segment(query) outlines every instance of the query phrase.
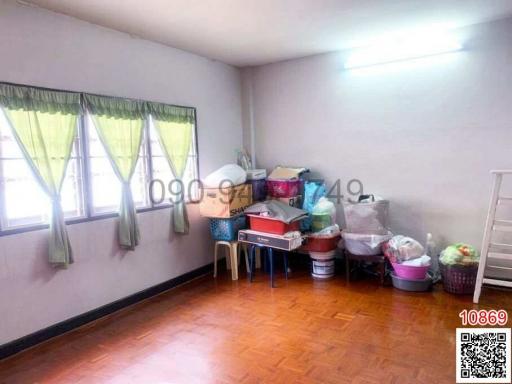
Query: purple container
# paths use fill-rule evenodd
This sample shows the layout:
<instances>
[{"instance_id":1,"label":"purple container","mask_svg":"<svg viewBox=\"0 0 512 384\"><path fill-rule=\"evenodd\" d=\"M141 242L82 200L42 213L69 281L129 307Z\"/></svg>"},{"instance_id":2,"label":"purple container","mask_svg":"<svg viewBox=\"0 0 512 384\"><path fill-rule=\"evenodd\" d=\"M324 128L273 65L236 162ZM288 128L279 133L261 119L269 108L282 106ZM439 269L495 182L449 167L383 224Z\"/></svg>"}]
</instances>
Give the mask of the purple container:
<instances>
[{"instance_id":1,"label":"purple container","mask_svg":"<svg viewBox=\"0 0 512 384\"><path fill-rule=\"evenodd\" d=\"M262 178L264 179L253 180L249 180L245 183L253 185L252 186L252 195L253 201L262 201L266 200L267 192L266 179Z\"/></svg>"}]
</instances>

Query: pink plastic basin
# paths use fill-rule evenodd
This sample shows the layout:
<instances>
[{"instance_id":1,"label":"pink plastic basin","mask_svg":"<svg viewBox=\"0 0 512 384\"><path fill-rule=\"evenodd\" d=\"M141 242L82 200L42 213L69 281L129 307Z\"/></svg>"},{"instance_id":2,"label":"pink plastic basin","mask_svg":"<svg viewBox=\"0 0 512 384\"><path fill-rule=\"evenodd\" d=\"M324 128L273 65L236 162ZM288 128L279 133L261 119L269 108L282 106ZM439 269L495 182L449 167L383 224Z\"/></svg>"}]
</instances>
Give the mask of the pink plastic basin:
<instances>
[{"instance_id":1,"label":"pink plastic basin","mask_svg":"<svg viewBox=\"0 0 512 384\"><path fill-rule=\"evenodd\" d=\"M429 268L428 266L408 266L396 263L392 263L393 268L397 276L404 279L418 280L422 280L426 278L427 272Z\"/></svg>"}]
</instances>

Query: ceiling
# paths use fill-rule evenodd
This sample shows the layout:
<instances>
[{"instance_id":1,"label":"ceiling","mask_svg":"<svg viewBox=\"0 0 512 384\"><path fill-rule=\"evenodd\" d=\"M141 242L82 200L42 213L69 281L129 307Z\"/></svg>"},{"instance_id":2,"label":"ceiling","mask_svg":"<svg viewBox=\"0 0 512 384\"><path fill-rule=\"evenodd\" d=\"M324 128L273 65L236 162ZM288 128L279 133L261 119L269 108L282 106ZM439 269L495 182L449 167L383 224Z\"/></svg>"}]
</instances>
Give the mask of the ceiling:
<instances>
[{"instance_id":1,"label":"ceiling","mask_svg":"<svg viewBox=\"0 0 512 384\"><path fill-rule=\"evenodd\" d=\"M505 17L512 14L512 0L29 0L29 3L93 23L191 52L237 66L247 66L258 65L353 47L367 40L384 33L419 28L433 24L454 27L459 27Z\"/></svg>"}]
</instances>

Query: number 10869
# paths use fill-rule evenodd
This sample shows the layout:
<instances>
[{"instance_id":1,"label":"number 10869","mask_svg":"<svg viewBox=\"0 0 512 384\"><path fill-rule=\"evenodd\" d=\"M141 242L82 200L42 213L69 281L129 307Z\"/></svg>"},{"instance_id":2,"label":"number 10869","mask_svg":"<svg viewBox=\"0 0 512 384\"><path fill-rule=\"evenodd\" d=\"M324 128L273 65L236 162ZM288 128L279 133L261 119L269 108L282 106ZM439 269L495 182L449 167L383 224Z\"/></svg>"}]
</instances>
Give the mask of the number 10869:
<instances>
[{"instance_id":1,"label":"number 10869","mask_svg":"<svg viewBox=\"0 0 512 384\"><path fill-rule=\"evenodd\" d=\"M470 325L470 326L477 325L483 326L488 325L497 325L502 326L507 324L508 320L508 313L504 310L464 310L459 313L459 317L461 318L463 326Z\"/></svg>"}]
</instances>

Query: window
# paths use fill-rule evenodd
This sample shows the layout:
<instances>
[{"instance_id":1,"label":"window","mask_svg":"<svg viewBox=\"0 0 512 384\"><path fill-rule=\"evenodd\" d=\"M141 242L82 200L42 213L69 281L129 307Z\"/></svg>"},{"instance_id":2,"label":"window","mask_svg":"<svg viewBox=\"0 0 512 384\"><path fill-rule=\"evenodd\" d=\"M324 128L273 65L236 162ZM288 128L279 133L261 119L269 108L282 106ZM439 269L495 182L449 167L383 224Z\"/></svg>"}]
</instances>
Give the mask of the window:
<instances>
[{"instance_id":1,"label":"window","mask_svg":"<svg viewBox=\"0 0 512 384\"><path fill-rule=\"evenodd\" d=\"M88 142L89 173L92 211L93 214L101 214L118 212L121 198L121 183L116 175L104 148L99 138L91 116L86 114L86 127ZM146 208L150 206L147 186L149 182L149 172L146 134L144 131L139 157L134 174L131 181L131 186L134 203L137 208Z\"/></svg>"},{"instance_id":2,"label":"window","mask_svg":"<svg viewBox=\"0 0 512 384\"><path fill-rule=\"evenodd\" d=\"M78 124L77 133L61 190L61 204L67 221L78 221L92 217L111 216L118 213L121 199L121 184L100 141L92 118L86 113L79 119L84 124ZM40 185L23 155L22 151L15 138L5 114L0 105L0 234L4 231L25 231L49 224L51 210L51 201ZM170 201L179 196L179 184L173 182L175 178L161 148L151 116L149 116L144 127L140 152L131 184L132 195L137 209L150 209L170 206ZM197 201L199 193L197 144L196 131L194 130L183 181L185 202ZM153 202L150 196L150 180L158 180L159 185L155 188Z\"/></svg>"},{"instance_id":3,"label":"window","mask_svg":"<svg viewBox=\"0 0 512 384\"><path fill-rule=\"evenodd\" d=\"M0 109L0 193L0 223L2 229L11 229L48 223L51 206L49 198L37 182L14 137L4 113ZM68 166L63 184L61 200L64 213L66 218L79 218L84 216L84 200L82 184L82 161L78 134L73 145L73 151Z\"/></svg>"},{"instance_id":4,"label":"window","mask_svg":"<svg viewBox=\"0 0 512 384\"><path fill-rule=\"evenodd\" d=\"M167 160L164 155L162 148L158 140L157 132L152 119L150 117L149 122L149 133L151 149L152 180L160 180L163 184L159 186L165 188L161 192L158 186L154 185L154 191L153 202L157 205L170 205L169 198L175 198L175 194L179 192L180 185L173 185L172 181L175 179ZM185 195L185 201L189 202L198 200L199 183L197 182L198 176L196 136L196 132L194 131L189 155L183 179L183 184ZM166 198L159 204L158 203L164 193Z\"/></svg>"}]
</instances>

